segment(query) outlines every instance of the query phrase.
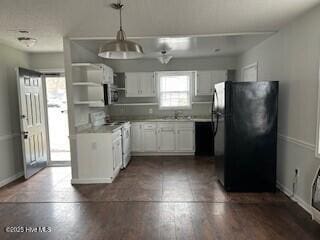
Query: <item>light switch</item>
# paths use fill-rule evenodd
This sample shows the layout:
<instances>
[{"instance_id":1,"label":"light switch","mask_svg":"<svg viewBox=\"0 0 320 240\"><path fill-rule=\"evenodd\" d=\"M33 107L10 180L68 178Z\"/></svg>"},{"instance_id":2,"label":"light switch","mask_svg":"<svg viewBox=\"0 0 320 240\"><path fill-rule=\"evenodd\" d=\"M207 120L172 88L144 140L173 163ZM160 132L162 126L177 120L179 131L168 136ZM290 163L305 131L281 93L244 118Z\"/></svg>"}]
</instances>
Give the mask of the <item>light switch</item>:
<instances>
[{"instance_id":1,"label":"light switch","mask_svg":"<svg viewBox=\"0 0 320 240\"><path fill-rule=\"evenodd\" d=\"M91 148L94 150L98 149L97 148L97 144L98 143L94 142L91 144Z\"/></svg>"}]
</instances>

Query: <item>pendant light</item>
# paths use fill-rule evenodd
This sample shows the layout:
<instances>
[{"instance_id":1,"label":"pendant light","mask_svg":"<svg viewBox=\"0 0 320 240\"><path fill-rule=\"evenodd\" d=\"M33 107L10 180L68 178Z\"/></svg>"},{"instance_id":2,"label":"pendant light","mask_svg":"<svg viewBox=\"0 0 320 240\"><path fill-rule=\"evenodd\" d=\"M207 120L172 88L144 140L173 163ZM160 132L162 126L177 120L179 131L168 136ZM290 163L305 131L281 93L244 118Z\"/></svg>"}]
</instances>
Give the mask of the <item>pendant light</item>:
<instances>
[{"instance_id":1,"label":"pendant light","mask_svg":"<svg viewBox=\"0 0 320 240\"><path fill-rule=\"evenodd\" d=\"M126 39L126 35L122 27L122 9L124 5L120 2L122 1L120 0L116 3L111 4L111 7L117 10L119 10L120 14L120 29L117 33L116 40L111 41L102 46L99 51L98 56L105 58L112 59L134 59L139 58L143 56L143 51L142 47L138 44L132 41L130 41Z\"/></svg>"}]
</instances>

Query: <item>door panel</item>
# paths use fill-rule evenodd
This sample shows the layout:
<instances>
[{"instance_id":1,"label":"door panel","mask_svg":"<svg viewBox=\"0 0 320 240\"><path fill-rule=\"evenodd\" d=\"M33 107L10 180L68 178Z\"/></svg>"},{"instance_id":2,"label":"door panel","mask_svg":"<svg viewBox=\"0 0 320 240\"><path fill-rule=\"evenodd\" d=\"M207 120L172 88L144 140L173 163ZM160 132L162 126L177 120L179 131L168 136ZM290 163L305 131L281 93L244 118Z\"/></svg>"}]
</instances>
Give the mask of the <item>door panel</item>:
<instances>
[{"instance_id":1,"label":"door panel","mask_svg":"<svg viewBox=\"0 0 320 240\"><path fill-rule=\"evenodd\" d=\"M150 129L152 130L146 129L144 129L143 132L143 144L144 152L156 152L157 150L157 144L156 133L156 129Z\"/></svg>"},{"instance_id":2,"label":"door panel","mask_svg":"<svg viewBox=\"0 0 320 240\"><path fill-rule=\"evenodd\" d=\"M140 91L140 78L138 73L126 73L125 77L125 81L126 97L139 97Z\"/></svg>"},{"instance_id":3,"label":"door panel","mask_svg":"<svg viewBox=\"0 0 320 240\"><path fill-rule=\"evenodd\" d=\"M131 129L131 139L132 137L131 144L131 150L134 152L138 152L142 151L141 147L142 143L142 125L140 124L132 124Z\"/></svg>"},{"instance_id":4,"label":"door panel","mask_svg":"<svg viewBox=\"0 0 320 240\"><path fill-rule=\"evenodd\" d=\"M48 155L47 152L47 136L45 124L44 109L44 104L41 74L27 69L19 68L18 71L18 86L19 100L20 122L22 142L24 165L25 178L28 178L47 166Z\"/></svg>"},{"instance_id":5,"label":"door panel","mask_svg":"<svg viewBox=\"0 0 320 240\"><path fill-rule=\"evenodd\" d=\"M193 152L194 150L194 130L192 129L180 128L182 129L177 129L176 142L176 150L180 152Z\"/></svg>"},{"instance_id":6,"label":"door panel","mask_svg":"<svg viewBox=\"0 0 320 240\"><path fill-rule=\"evenodd\" d=\"M158 145L159 151L164 152L170 152L175 151L175 133L174 129L160 129L158 133Z\"/></svg>"},{"instance_id":7,"label":"door panel","mask_svg":"<svg viewBox=\"0 0 320 240\"><path fill-rule=\"evenodd\" d=\"M144 73L140 73L140 96L143 97L152 97L156 96L155 88L155 84L154 73L150 72L146 72Z\"/></svg>"}]
</instances>

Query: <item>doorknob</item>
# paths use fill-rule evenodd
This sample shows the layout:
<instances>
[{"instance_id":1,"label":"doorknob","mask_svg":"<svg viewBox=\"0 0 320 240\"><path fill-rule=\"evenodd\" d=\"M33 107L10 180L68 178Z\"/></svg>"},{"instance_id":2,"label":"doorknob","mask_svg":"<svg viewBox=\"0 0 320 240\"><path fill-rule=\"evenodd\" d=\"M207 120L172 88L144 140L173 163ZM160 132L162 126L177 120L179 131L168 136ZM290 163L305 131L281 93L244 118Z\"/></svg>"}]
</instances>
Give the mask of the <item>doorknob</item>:
<instances>
[{"instance_id":1,"label":"doorknob","mask_svg":"<svg viewBox=\"0 0 320 240\"><path fill-rule=\"evenodd\" d=\"M28 134L30 134L26 131L22 132L23 136L24 134L24 139L27 139L28 138Z\"/></svg>"}]
</instances>

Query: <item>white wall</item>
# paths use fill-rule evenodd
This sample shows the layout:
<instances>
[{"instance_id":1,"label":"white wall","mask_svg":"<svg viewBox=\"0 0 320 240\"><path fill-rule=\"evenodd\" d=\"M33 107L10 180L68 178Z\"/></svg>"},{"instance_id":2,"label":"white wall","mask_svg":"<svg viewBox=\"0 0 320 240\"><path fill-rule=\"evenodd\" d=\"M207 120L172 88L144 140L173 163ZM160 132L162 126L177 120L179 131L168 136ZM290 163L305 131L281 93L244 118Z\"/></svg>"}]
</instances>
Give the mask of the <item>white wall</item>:
<instances>
[{"instance_id":1,"label":"white wall","mask_svg":"<svg viewBox=\"0 0 320 240\"><path fill-rule=\"evenodd\" d=\"M292 189L292 182L295 168L300 169L300 175L298 180L297 193L297 198L308 204L310 203L311 189L312 180L320 163L320 159L315 159L315 153L317 110L317 97L319 73L320 39L320 30L319 26L320 18L320 7L317 7L297 19L282 29L276 34L245 53L238 58L238 75L242 67L258 61L258 80L280 80L279 109L279 126L278 163L277 180L289 193Z\"/></svg>"},{"instance_id":2,"label":"white wall","mask_svg":"<svg viewBox=\"0 0 320 240\"><path fill-rule=\"evenodd\" d=\"M31 53L29 54L30 66L32 69L37 70L57 69L64 69L64 56L63 52L59 53L51 52L53 53Z\"/></svg>"},{"instance_id":3,"label":"white wall","mask_svg":"<svg viewBox=\"0 0 320 240\"><path fill-rule=\"evenodd\" d=\"M0 167L0 185L7 179L17 174L23 170L21 150L19 119L18 100L15 68L20 66L25 67L29 67L29 59L28 54L4 45L0 44Z\"/></svg>"}]
</instances>

